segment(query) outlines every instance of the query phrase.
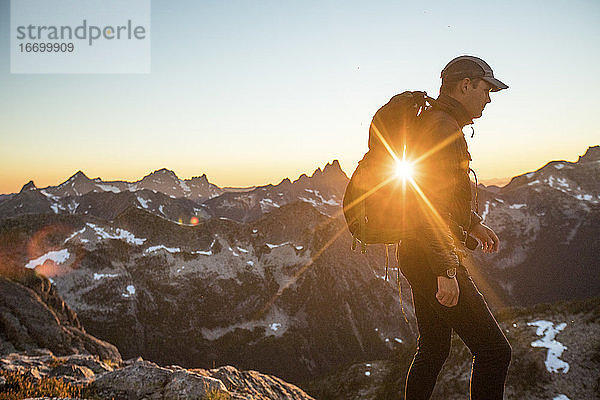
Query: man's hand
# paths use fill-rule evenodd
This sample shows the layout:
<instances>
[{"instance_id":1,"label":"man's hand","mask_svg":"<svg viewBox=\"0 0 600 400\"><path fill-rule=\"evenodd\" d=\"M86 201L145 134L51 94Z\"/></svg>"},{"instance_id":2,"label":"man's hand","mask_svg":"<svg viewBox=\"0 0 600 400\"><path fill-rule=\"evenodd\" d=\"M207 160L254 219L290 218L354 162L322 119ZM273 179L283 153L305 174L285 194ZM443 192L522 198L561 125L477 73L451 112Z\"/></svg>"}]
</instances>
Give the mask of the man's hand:
<instances>
[{"instance_id":1,"label":"man's hand","mask_svg":"<svg viewBox=\"0 0 600 400\"><path fill-rule=\"evenodd\" d=\"M488 253L497 252L499 248L499 240L497 236L491 228L483 224L479 223L472 228L470 232L474 237L480 241L482 245L482 249L484 253Z\"/></svg>"},{"instance_id":2,"label":"man's hand","mask_svg":"<svg viewBox=\"0 0 600 400\"><path fill-rule=\"evenodd\" d=\"M449 278L442 276L437 277L438 290L436 296L440 304L441 304L447 307L452 307L456 305L458 301L459 295L459 287L456 278Z\"/></svg>"}]
</instances>

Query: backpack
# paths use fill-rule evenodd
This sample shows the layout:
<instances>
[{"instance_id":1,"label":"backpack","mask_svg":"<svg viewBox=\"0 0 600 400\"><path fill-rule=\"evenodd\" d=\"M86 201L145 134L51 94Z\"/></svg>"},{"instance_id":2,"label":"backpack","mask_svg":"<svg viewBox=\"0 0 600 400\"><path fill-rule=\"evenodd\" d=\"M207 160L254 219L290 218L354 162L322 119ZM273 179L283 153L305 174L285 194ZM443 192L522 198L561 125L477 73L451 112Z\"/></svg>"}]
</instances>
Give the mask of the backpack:
<instances>
[{"instance_id":1,"label":"backpack","mask_svg":"<svg viewBox=\"0 0 600 400\"><path fill-rule=\"evenodd\" d=\"M418 202L419 196L409 179L395 176L395 168L398 162L415 159L418 152L415 139L418 135L418 121L422 111L434 102L425 92L407 91L393 97L374 114L369 130L369 149L352 175L343 196L343 211L349 230L353 237L352 249L355 249L358 241L361 245L361 251L365 253L367 244L394 244L409 236L415 224L420 206Z\"/></svg>"}]
</instances>

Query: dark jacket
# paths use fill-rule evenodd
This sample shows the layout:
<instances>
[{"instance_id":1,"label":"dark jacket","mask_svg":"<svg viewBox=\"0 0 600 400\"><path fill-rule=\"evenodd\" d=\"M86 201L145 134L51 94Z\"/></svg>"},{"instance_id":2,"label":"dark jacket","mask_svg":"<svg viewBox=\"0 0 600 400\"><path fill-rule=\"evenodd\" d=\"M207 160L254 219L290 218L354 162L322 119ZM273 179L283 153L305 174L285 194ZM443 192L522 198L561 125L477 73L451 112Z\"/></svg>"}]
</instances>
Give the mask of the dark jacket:
<instances>
[{"instance_id":1,"label":"dark jacket","mask_svg":"<svg viewBox=\"0 0 600 400\"><path fill-rule=\"evenodd\" d=\"M469 163L471 159L462 130L465 125L473 122L460 102L442 93L432 107L424 111L419 122L419 138L416 144L416 153L420 159L417 165L417 175L416 180L423 192L426 199L422 212L424 224L420 227L421 235L431 250L430 270L437 275L445 275L445 271L458 265L465 233L476 223L480 222L481 218L471 210L471 184L469 174Z\"/></svg>"}]
</instances>

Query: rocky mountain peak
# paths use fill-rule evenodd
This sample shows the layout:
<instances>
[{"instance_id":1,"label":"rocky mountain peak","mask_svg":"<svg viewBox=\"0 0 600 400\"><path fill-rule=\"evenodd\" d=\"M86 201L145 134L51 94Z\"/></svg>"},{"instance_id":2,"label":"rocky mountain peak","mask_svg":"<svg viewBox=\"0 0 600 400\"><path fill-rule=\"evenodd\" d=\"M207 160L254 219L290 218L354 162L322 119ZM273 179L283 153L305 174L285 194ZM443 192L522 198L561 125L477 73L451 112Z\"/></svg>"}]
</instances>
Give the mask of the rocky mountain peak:
<instances>
[{"instance_id":1,"label":"rocky mountain peak","mask_svg":"<svg viewBox=\"0 0 600 400\"><path fill-rule=\"evenodd\" d=\"M591 146L587 149L586 153L582 156L580 156L577 162L583 162L600 161L600 145L595 145L597 146Z\"/></svg>"},{"instance_id":2,"label":"rocky mountain peak","mask_svg":"<svg viewBox=\"0 0 600 400\"><path fill-rule=\"evenodd\" d=\"M165 176L170 177L176 179L178 179L177 175L171 170L165 168L161 168L161 169L155 171L151 174L149 175L161 176Z\"/></svg>"},{"instance_id":3,"label":"rocky mountain peak","mask_svg":"<svg viewBox=\"0 0 600 400\"><path fill-rule=\"evenodd\" d=\"M348 178L346 174L341 168L339 161L336 159L326 165L323 171L324 174L341 175L347 179L349 179Z\"/></svg>"},{"instance_id":4,"label":"rocky mountain peak","mask_svg":"<svg viewBox=\"0 0 600 400\"><path fill-rule=\"evenodd\" d=\"M161 168L161 169L153 171L153 172L145 176L138 182L143 184L145 183L154 182L156 183L161 182L180 181L176 174L172 171L165 168Z\"/></svg>"},{"instance_id":5,"label":"rocky mountain peak","mask_svg":"<svg viewBox=\"0 0 600 400\"><path fill-rule=\"evenodd\" d=\"M28 191L36 190L37 188L32 179L28 183L23 186L20 192L21 193Z\"/></svg>"},{"instance_id":6,"label":"rocky mountain peak","mask_svg":"<svg viewBox=\"0 0 600 400\"><path fill-rule=\"evenodd\" d=\"M74 181L88 181L91 179L85 175L86 174L79 170L67 180L67 182Z\"/></svg>"},{"instance_id":7,"label":"rocky mountain peak","mask_svg":"<svg viewBox=\"0 0 600 400\"><path fill-rule=\"evenodd\" d=\"M88 191L95 185L94 181L88 177L80 170L79 170L60 185L59 185L57 189L60 189L61 193L57 195L73 194L79 195Z\"/></svg>"},{"instance_id":8,"label":"rocky mountain peak","mask_svg":"<svg viewBox=\"0 0 600 400\"><path fill-rule=\"evenodd\" d=\"M283 185L284 186L290 185L291 184L291 180L287 177L283 179L277 186Z\"/></svg>"},{"instance_id":9,"label":"rocky mountain peak","mask_svg":"<svg viewBox=\"0 0 600 400\"><path fill-rule=\"evenodd\" d=\"M202 174L201 176L192 177L189 181L194 183L202 185L206 185L209 184L206 174Z\"/></svg>"}]
</instances>

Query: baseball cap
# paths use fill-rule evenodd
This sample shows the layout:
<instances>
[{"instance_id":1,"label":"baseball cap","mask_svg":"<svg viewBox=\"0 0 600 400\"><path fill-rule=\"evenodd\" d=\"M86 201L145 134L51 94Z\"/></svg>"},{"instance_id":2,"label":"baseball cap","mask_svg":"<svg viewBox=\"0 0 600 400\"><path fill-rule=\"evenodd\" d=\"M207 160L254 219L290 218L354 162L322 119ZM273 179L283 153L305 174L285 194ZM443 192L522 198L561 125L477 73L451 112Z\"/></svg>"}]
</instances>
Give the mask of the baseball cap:
<instances>
[{"instance_id":1,"label":"baseball cap","mask_svg":"<svg viewBox=\"0 0 600 400\"><path fill-rule=\"evenodd\" d=\"M464 55L455 58L448 63L441 72L441 78L444 79L459 80L465 78L472 78L477 77L486 81L492 86L492 91L496 92L508 88L508 86L494 77L491 67L483 60L474 56Z\"/></svg>"}]
</instances>

